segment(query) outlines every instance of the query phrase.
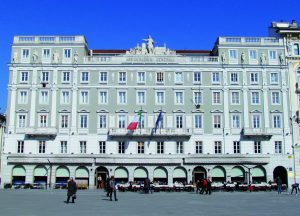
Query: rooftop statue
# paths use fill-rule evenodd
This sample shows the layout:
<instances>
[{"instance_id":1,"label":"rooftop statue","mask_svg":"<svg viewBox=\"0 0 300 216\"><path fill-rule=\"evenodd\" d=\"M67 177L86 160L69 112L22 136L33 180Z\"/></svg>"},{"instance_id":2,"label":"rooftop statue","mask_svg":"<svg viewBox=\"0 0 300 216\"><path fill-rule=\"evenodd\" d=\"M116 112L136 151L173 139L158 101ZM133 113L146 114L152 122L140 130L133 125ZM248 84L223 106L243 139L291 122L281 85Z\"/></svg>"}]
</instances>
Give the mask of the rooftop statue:
<instances>
[{"instance_id":1,"label":"rooftop statue","mask_svg":"<svg viewBox=\"0 0 300 216\"><path fill-rule=\"evenodd\" d=\"M150 34L147 39L142 39L145 41L147 41L147 47L148 53L153 53L154 49L154 41L151 36Z\"/></svg>"}]
</instances>

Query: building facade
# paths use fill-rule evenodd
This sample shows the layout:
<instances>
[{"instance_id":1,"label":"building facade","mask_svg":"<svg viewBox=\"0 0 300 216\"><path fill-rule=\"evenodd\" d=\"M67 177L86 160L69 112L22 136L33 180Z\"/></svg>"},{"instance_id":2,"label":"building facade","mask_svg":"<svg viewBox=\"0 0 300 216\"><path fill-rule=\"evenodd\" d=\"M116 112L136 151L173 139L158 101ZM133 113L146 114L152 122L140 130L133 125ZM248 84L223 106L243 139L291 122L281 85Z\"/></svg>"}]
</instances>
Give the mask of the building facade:
<instances>
[{"instance_id":1,"label":"building facade","mask_svg":"<svg viewBox=\"0 0 300 216\"><path fill-rule=\"evenodd\" d=\"M0 165L1 163L1 157L3 149L4 143L4 139L6 124L6 116L4 114L0 113ZM0 186L1 184L1 166L0 168Z\"/></svg>"},{"instance_id":2,"label":"building facade","mask_svg":"<svg viewBox=\"0 0 300 216\"><path fill-rule=\"evenodd\" d=\"M293 156L294 144L292 117L290 82L290 67L288 63L285 39L277 36L268 37L219 37L212 50L171 50L164 46L155 46L151 35L144 42L129 50L90 50L84 36L15 36L12 48L12 56L9 68L7 131L2 163L2 183L21 182L31 183L38 182L46 182L50 184L65 182L70 176L94 187L99 176L104 182L108 175L114 175L119 182L138 181L148 178L171 185L175 182L193 182L202 178L211 178L216 182L267 182L281 176L284 183L291 184L295 173L295 160ZM138 119L138 128L132 132L126 128L134 119Z\"/></svg>"}]
</instances>

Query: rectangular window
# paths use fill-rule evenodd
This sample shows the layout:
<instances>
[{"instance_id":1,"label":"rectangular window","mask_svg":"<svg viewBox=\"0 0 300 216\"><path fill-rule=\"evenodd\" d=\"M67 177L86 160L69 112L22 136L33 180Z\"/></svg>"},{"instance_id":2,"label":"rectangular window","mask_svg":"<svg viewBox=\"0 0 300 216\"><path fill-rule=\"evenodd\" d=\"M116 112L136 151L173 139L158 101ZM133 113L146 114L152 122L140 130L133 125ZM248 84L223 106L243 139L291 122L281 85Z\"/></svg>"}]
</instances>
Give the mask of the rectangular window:
<instances>
[{"instance_id":1,"label":"rectangular window","mask_svg":"<svg viewBox=\"0 0 300 216\"><path fill-rule=\"evenodd\" d=\"M121 154L125 154L125 142L119 142L118 145L118 153Z\"/></svg>"},{"instance_id":2,"label":"rectangular window","mask_svg":"<svg viewBox=\"0 0 300 216\"><path fill-rule=\"evenodd\" d=\"M107 128L107 116L105 115L99 115L99 128Z\"/></svg>"},{"instance_id":3,"label":"rectangular window","mask_svg":"<svg viewBox=\"0 0 300 216\"><path fill-rule=\"evenodd\" d=\"M197 105L202 104L202 92L194 92L194 104Z\"/></svg>"},{"instance_id":4,"label":"rectangular window","mask_svg":"<svg viewBox=\"0 0 300 216\"><path fill-rule=\"evenodd\" d=\"M231 103L236 105L240 104L240 96L239 92L232 92L231 95Z\"/></svg>"},{"instance_id":5,"label":"rectangular window","mask_svg":"<svg viewBox=\"0 0 300 216\"><path fill-rule=\"evenodd\" d=\"M61 141L61 154L66 154L67 152L67 141Z\"/></svg>"},{"instance_id":6,"label":"rectangular window","mask_svg":"<svg viewBox=\"0 0 300 216\"><path fill-rule=\"evenodd\" d=\"M62 81L66 83L70 82L70 72L63 72L62 77L63 75L62 80Z\"/></svg>"},{"instance_id":7,"label":"rectangular window","mask_svg":"<svg viewBox=\"0 0 300 216\"><path fill-rule=\"evenodd\" d=\"M220 82L220 73L218 72L213 72L212 75L212 84L219 84Z\"/></svg>"},{"instance_id":8,"label":"rectangular window","mask_svg":"<svg viewBox=\"0 0 300 216\"><path fill-rule=\"evenodd\" d=\"M238 73L236 72L231 72L230 77L231 84L232 83L234 84L238 83Z\"/></svg>"},{"instance_id":9,"label":"rectangular window","mask_svg":"<svg viewBox=\"0 0 300 216\"><path fill-rule=\"evenodd\" d=\"M106 142L104 141L99 141L99 153L101 154L105 154L106 152Z\"/></svg>"},{"instance_id":10,"label":"rectangular window","mask_svg":"<svg viewBox=\"0 0 300 216\"><path fill-rule=\"evenodd\" d=\"M237 60L237 50L229 50L229 59L232 60Z\"/></svg>"},{"instance_id":11,"label":"rectangular window","mask_svg":"<svg viewBox=\"0 0 300 216\"><path fill-rule=\"evenodd\" d=\"M70 102L70 92L68 91L62 91L62 98L61 103L64 104L69 104Z\"/></svg>"},{"instance_id":12,"label":"rectangular window","mask_svg":"<svg viewBox=\"0 0 300 216\"><path fill-rule=\"evenodd\" d=\"M126 83L126 72L119 72L119 83Z\"/></svg>"},{"instance_id":13,"label":"rectangular window","mask_svg":"<svg viewBox=\"0 0 300 216\"><path fill-rule=\"evenodd\" d=\"M43 49L43 58L45 59L49 59L50 57L50 49Z\"/></svg>"},{"instance_id":14,"label":"rectangular window","mask_svg":"<svg viewBox=\"0 0 300 216\"><path fill-rule=\"evenodd\" d=\"M22 59L28 59L29 57L29 49L22 49Z\"/></svg>"},{"instance_id":15,"label":"rectangular window","mask_svg":"<svg viewBox=\"0 0 300 216\"><path fill-rule=\"evenodd\" d=\"M47 127L47 117L49 116L45 115L40 115L40 127Z\"/></svg>"},{"instance_id":16,"label":"rectangular window","mask_svg":"<svg viewBox=\"0 0 300 216\"><path fill-rule=\"evenodd\" d=\"M26 126L26 115L19 115L19 125L18 123L19 128L25 128Z\"/></svg>"},{"instance_id":17,"label":"rectangular window","mask_svg":"<svg viewBox=\"0 0 300 216\"><path fill-rule=\"evenodd\" d=\"M259 92L251 92L251 104L254 105L259 105L260 103L260 97Z\"/></svg>"},{"instance_id":18,"label":"rectangular window","mask_svg":"<svg viewBox=\"0 0 300 216\"><path fill-rule=\"evenodd\" d=\"M196 149L195 150L196 154L203 154L203 142L201 141L196 141L195 143L195 147Z\"/></svg>"},{"instance_id":19,"label":"rectangular window","mask_svg":"<svg viewBox=\"0 0 300 216\"><path fill-rule=\"evenodd\" d=\"M249 54L250 60L257 60L257 51L255 50L249 50Z\"/></svg>"},{"instance_id":20,"label":"rectangular window","mask_svg":"<svg viewBox=\"0 0 300 216\"><path fill-rule=\"evenodd\" d=\"M156 94L156 104L159 105L164 105L165 101L165 92L161 91L157 91Z\"/></svg>"},{"instance_id":21,"label":"rectangular window","mask_svg":"<svg viewBox=\"0 0 300 216\"><path fill-rule=\"evenodd\" d=\"M108 92L106 91L100 91L99 94L99 104L107 104L108 102Z\"/></svg>"},{"instance_id":22,"label":"rectangular window","mask_svg":"<svg viewBox=\"0 0 300 216\"><path fill-rule=\"evenodd\" d=\"M253 84L258 84L258 73L256 72L251 72L250 75L250 83Z\"/></svg>"},{"instance_id":23,"label":"rectangular window","mask_svg":"<svg viewBox=\"0 0 300 216\"><path fill-rule=\"evenodd\" d=\"M183 128L183 116L181 115L176 115L176 128Z\"/></svg>"},{"instance_id":24,"label":"rectangular window","mask_svg":"<svg viewBox=\"0 0 300 216\"><path fill-rule=\"evenodd\" d=\"M41 91L40 94L40 104L48 104L49 100L48 93L48 91Z\"/></svg>"},{"instance_id":25,"label":"rectangular window","mask_svg":"<svg viewBox=\"0 0 300 216\"><path fill-rule=\"evenodd\" d=\"M20 82L28 82L28 72L23 72L25 71L21 72Z\"/></svg>"},{"instance_id":26,"label":"rectangular window","mask_svg":"<svg viewBox=\"0 0 300 216\"><path fill-rule=\"evenodd\" d=\"M299 55L300 51L299 53L299 44L296 43L293 45L294 55Z\"/></svg>"},{"instance_id":27,"label":"rectangular window","mask_svg":"<svg viewBox=\"0 0 300 216\"><path fill-rule=\"evenodd\" d=\"M27 95L28 97L27 91L20 91L19 98L19 104L25 104L28 102L28 98Z\"/></svg>"},{"instance_id":28,"label":"rectangular window","mask_svg":"<svg viewBox=\"0 0 300 216\"><path fill-rule=\"evenodd\" d=\"M239 141L235 141L234 140L233 145L234 154L240 154L241 153L240 150L240 142Z\"/></svg>"},{"instance_id":29,"label":"rectangular window","mask_svg":"<svg viewBox=\"0 0 300 216\"><path fill-rule=\"evenodd\" d=\"M66 59L70 59L71 57L71 49L64 49L64 58Z\"/></svg>"},{"instance_id":30,"label":"rectangular window","mask_svg":"<svg viewBox=\"0 0 300 216\"><path fill-rule=\"evenodd\" d=\"M127 102L126 91L119 91L118 94L118 104L126 104Z\"/></svg>"},{"instance_id":31,"label":"rectangular window","mask_svg":"<svg viewBox=\"0 0 300 216\"><path fill-rule=\"evenodd\" d=\"M145 92L143 91L138 91L137 94L137 104L141 105L144 104L145 104Z\"/></svg>"},{"instance_id":32,"label":"rectangular window","mask_svg":"<svg viewBox=\"0 0 300 216\"><path fill-rule=\"evenodd\" d=\"M176 91L178 92L175 92L175 105L183 105L184 97L183 99L184 95L183 97L183 92L179 91L181 92Z\"/></svg>"},{"instance_id":33,"label":"rectangular window","mask_svg":"<svg viewBox=\"0 0 300 216\"><path fill-rule=\"evenodd\" d=\"M270 83L273 84L278 84L279 82L279 80L278 73L274 72L272 73L270 73Z\"/></svg>"},{"instance_id":34,"label":"rectangular window","mask_svg":"<svg viewBox=\"0 0 300 216\"><path fill-rule=\"evenodd\" d=\"M180 142L176 142L176 153L179 154L183 154L184 150L183 152L183 142L179 141Z\"/></svg>"},{"instance_id":35,"label":"rectangular window","mask_svg":"<svg viewBox=\"0 0 300 216\"><path fill-rule=\"evenodd\" d=\"M82 154L86 154L86 141L80 141L80 153Z\"/></svg>"},{"instance_id":36,"label":"rectangular window","mask_svg":"<svg viewBox=\"0 0 300 216\"><path fill-rule=\"evenodd\" d=\"M215 141L215 154L221 154L222 152L222 142L220 141Z\"/></svg>"},{"instance_id":37,"label":"rectangular window","mask_svg":"<svg viewBox=\"0 0 300 216\"><path fill-rule=\"evenodd\" d=\"M252 123L253 125L252 124L253 128L260 128L260 115L253 115L252 118Z\"/></svg>"},{"instance_id":38,"label":"rectangular window","mask_svg":"<svg viewBox=\"0 0 300 216\"><path fill-rule=\"evenodd\" d=\"M280 141L275 141L275 154L282 154L282 142Z\"/></svg>"},{"instance_id":39,"label":"rectangular window","mask_svg":"<svg viewBox=\"0 0 300 216\"><path fill-rule=\"evenodd\" d=\"M213 127L216 128L221 128L221 115L216 114L214 115L213 116Z\"/></svg>"},{"instance_id":40,"label":"rectangular window","mask_svg":"<svg viewBox=\"0 0 300 216\"><path fill-rule=\"evenodd\" d=\"M164 76L163 72L157 72L156 75L156 82L159 83L163 83L164 81Z\"/></svg>"},{"instance_id":41,"label":"rectangular window","mask_svg":"<svg viewBox=\"0 0 300 216\"><path fill-rule=\"evenodd\" d=\"M280 115L273 115L273 128L281 128L281 120Z\"/></svg>"},{"instance_id":42,"label":"rectangular window","mask_svg":"<svg viewBox=\"0 0 300 216\"><path fill-rule=\"evenodd\" d=\"M272 60L276 60L277 52L273 50L270 50L269 53L269 58L272 62Z\"/></svg>"},{"instance_id":43,"label":"rectangular window","mask_svg":"<svg viewBox=\"0 0 300 216\"><path fill-rule=\"evenodd\" d=\"M138 154L144 154L145 152L145 147L144 142L138 142L137 144L138 150Z\"/></svg>"},{"instance_id":44,"label":"rectangular window","mask_svg":"<svg viewBox=\"0 0 300 216\"><path fill-rule=\"evenodd\" d=\"M80 115L80 128L85 129L83 128L88 128L88 116L84 114L85 115Z\"/></svg>"},{"instance_id":45,"label":"rectangular window","mask_svg":"<svg viewBox=\"0 0 300 216\"><path fill-rule=\"evenodd\" d=\"M157 142L157 154L164 154L164 142Z\"/></svg>"},{"instance_id":46,"label":"rectangular window","mask_svg":"<svg viewBox=\"0 0 300 216\"><path fill-rule=\"evenodd\" d=\"M232 128L240 128L240 116L235 114L233 114L232 117Z\"/></svg>"},{"instance_id":47,"label":"rectangular window","mask_svg":"<svg viewBox=\"0 0 300 216\"><path fill-rule=\"evenodd\" d=\"M46 145L46 141L39 141L39 153L45 153Z\"/></svg>"},{"instance_id":48,"label":"rectangular window","mask_svg":"<svg viewBox=\"0 0 300 216\"><path fill-rule=\"evenodd\" d=\"M261 152L261 142L259 141L254 141L254 153L256 154L260 154Z\"/></svg>"},{"instance_id":49,"label":"rectangular window","mask_svg":"<svg viewBox=\"0 0 300 216\"><path fill-rule=\"evenodd\" d=\"M81 104L88 104L89 102L88 98L89 100L88 91L81 91L80 94L80 100Z\"/></svg>"},{"instance_id":50,"label":"rectangular window","mask_svg":"<svg viewBox=\"0 0 300 216\"><path fill-rule=\"evenodd\" d=\"M145 81L145 72L137 72L137 82L140 83L144 83Z\"/></svg>"},{"instance_id":51,"label":"rectangular window","mask_svg":"<svg viewBox=\"0 0 300 216\"><path fill-rule=\"evenodd\" d=\"M41 82L46 83L48 83L49 79L49 72L45 72L43 71L41 75L42 75L41 80Z\"/></svg>"},{"instance_id":52,"label":"rectangular window","mask_svg":"<svg viewBox=\"0 0 300 216\"><path fill-rule=\"evenodd\" d=\"M82 72L81 75L81 82L89 82L89 72Z\"/></svg>"},{"instance_id":53,"label":"rectangular window","mask_svg":"<svg viewBox=\"0 0 300 216\"><path fill-rule=\"evenodd\" d=\"M18 144L17 153L24 153L24 141L18 141Z\"/></svg>"},{"instance_id":54,"label":"rectangular window","mask_svg":"<svg viewBox=\"0 0 300 216\"><path fill-rule=\"evenodd\" d=\"M194 120L195 118L194 123L195 123L194 127L200 129L198 128L202 128L202 115L198 115L198 114L194 116Z\"/></svg>"},{"instance_id":55,"label":"rectangular window","mask_svg":"<svg viewBox=\"0 0 300 216\"><path fill-rule=\"evenodd\" d=\"M69 118L69 116L64 114L62 115L61 116L61 128L68 128Z\"/></svg>"},{"instance_id":56,"label":"rectangular window","mask_svg":"<svg viewBox=\"0 0 300 216\"><path fill-rule=\"evenodd\" d=\"M119 115L118 118L118 128L125 128L125 115Z\"/></svg>"},{"instance_id":57,"label":"rectangular window","mask_svg":"<svg viewBox=\"0 0 300 216\"><path fill-rule=\"evenodd\" d=\"M221 104L221 93L219 92L212 92L213 96L213 104Z\"/></svg>"},{"instance_id":58,"label":"rectangular window","mask_svg":"<svg viewBox=\"0 0 300 216\"><path fill-rule=\"evenodd\" d=\"M107 83L108 79L107 72L100 72L99 78L99 82L102 83Z\"/></svg>"},{"instance_id":59,"label":"rectangular window","mask_svg":"<svg viewBox=\"0 0 300 216\"><path fill-rule=\"evenodd\" d=\"M275 105L279 105L280 103L279 92L273 92L271 93L272 95L272 104Z\"/></svg>"},{"instance_id":60,"label":"rectangular window","mask_svg":"<svg viewBox=\"0 0 300 216\"><path fill-rule=\"evenodd\" d=\"M175 83L183 83L183 73L181 72L175 72Z\"/></svg>"},{"instance_id":61,"label":"rectangular window","mask_svg":"<svg viewBox=\"0 0 300 216\"><path fill-rule=\"evenodd\" d=\"M194 83L196 83L200 84L201 82L201 72L194 72Z\"/></svg>"}]
</instances>

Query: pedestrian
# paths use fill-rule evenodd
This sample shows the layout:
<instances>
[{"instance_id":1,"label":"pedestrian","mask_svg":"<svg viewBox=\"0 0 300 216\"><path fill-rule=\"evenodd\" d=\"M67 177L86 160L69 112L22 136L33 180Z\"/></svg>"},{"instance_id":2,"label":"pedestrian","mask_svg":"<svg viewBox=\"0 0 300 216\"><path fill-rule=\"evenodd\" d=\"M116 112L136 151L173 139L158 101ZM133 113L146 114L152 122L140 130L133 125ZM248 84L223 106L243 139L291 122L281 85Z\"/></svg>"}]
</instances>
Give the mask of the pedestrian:
<instances>
[{"instance_id":1,"label":"pedestrian","mask_svg":"<svg viewBox=\"0 0 300 216\"><path fill-rule=\"evenodd\" d=\"M280 177L278 175L277 180L277 188L278 194L281 194L282 190L282 181Z\"/></svg>"},{"instance_id":2,"label":"pedestrian","mask_svg":"<svg viewBox=\"0 0 300 216\"><path fill-rule=\"evenodd\" d=\"M292 189L291 194L293 194L293 192L295 189L296 195L299 189L299 183L295 183L293 184L292 185Z\"/></svg>"},{"instance_id":3,"label":"pedestrian","mask_svg":"<svg viewBox=\"0 0 300 216\"><path fill-rule=\"evenodd\" d=\"M75 203L77 189L77 185L75 181L74 182L73 178L70 178L70 179L67 184L67 199L66 203L69 203L71 196L72 198L72 203Z\"/></svg>"},{"instance_id":4,"label":"pedestrian","mask_svg":"<svg viewBox=\"0 0 300 216\"><path fill-rule=\"evenodd\" d=\"M205 191L206 193L207 185L207 180L205 179L203 179L202 183L202 187L200 193L200 194L204 194Z\"/></svg>"},{"instance_id":5,"label":"pedestrian","mask_svg":"<svg viewBox=\"0 0 300 216\"><path fill-rule=\"evenodd\" d=\"M118 200L116 196L116 185L114 176L111 176L110 183L110 195L109 193L110 197L110 201L112 201L112 194L113 192L114 196L115 201L119 201Z\"/></svg>"},{"instance_id":6,"label":"pedestrian","mask_svg":"<svg viewBox=\"0 0 300 216\"><path fill-rule=\"evenodd\" d=\"M106 184L105 188L107 193L106 196L109 197L110 191L110 177L108 176L106 180Z\"/></svg>"},{"instance_id":7,"label":"pedestrian","mask_svg":"<svg viewBox=\"0 0 300 216\"><path fill-rule=\"evenodd\" d=\"M97 189L100 189L101 187L101 178L100 174L97 178Z\"/></svg>"},{"instance_id":8,"label":"pedestrian","mask_svg":"<svg viewBox=\"0 0 300 216\"><path fill-rule=\"evenodd\" d=\"M200 180L197 180L196 185L196 193L199 193L200 191Z\"/></svg>"},{"instance_id":9,"label":"pedestrian","mask_svg":"<svg viewBox=\"0 0 300 216\"><path fill-rule=\"evenodd\" d=\"M211 183L210 179L207 179L207 187L206 194L212 195L211 194Z\"/></svg>"}]
</instances>

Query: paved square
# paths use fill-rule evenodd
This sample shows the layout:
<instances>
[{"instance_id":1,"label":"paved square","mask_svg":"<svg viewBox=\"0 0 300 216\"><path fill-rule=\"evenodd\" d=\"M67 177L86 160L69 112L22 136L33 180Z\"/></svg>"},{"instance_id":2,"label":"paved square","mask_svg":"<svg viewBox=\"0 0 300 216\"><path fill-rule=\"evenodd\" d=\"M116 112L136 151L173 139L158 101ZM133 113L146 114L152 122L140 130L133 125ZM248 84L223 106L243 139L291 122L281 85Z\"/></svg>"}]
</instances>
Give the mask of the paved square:
<instances>
[{"instance_id":1,"label":"paved square","mask_svg":"<svg viewBox=\"0 0 300 216\"><path fill-rule=\"evenodd\" d=\"M77 200L75 204L66 204L66 190L60 190L48 191L44 190L0 190L0 215L7 216L57 216L62 215L66 216L89 215L116 215L120 216L127 215L133 216L168 215L221 215L241 215L245 216L250 215L265 215L269 216L284 215L299 215L300 196L292 195L285 193L279 195L275 192L215 192L211 195L199 195L194 193L184 192L159 192L151 194L144 194L136 192L120 192L117 194L119 201L117 202L108 200L103 190L79 191Z\"/></svg>"}]
</instances>

